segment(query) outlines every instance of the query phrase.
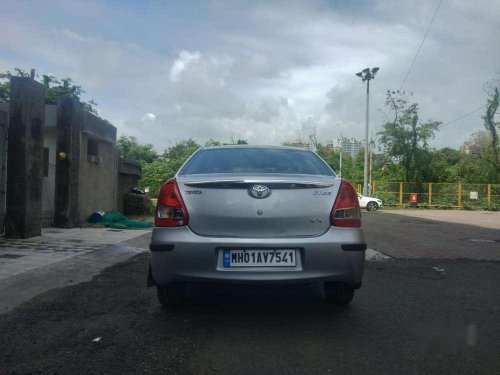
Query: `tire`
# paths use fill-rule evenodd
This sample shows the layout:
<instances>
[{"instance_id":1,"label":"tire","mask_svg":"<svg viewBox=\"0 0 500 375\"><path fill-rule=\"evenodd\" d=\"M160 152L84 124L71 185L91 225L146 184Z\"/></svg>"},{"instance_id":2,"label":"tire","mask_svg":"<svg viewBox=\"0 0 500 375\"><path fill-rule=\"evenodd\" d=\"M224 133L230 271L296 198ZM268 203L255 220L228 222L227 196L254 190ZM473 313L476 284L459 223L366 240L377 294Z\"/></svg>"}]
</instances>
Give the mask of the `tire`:
<instances>
[{"instance_id":1,"label":"tire","mask_svg":"<svg viewBox=\"0 0 500 375\"><path fill-rule=\"evenodd\" d=\"M367 203L366 208L367 211L374 211L378 210L379 206L376 201L371 201Z\"/></svg>"},{"instance_id":2,"label":"tire","mask_svg":"<svg viewBox=\"0 0 500 375\"><path fill-rule=\"evenodd\" d=\"M354 287L345 283L335 282L324 282L324 290L326 297L329 302L339 306L346 306L350 303L353 298L354 294Z\"/></svg>"},{"instance_id":3,"label":"tire","mask_svg":"<svg viewBox=\"0 0 500 375\"><path fill-rule=\"evenodd\" d=\"M157 295L158 299L162 306L167 307L177 306L182 304L185 298L186 292L186 283L171 283L166 285L161 286L157 286Z\"/></svg>"}]
</instances>

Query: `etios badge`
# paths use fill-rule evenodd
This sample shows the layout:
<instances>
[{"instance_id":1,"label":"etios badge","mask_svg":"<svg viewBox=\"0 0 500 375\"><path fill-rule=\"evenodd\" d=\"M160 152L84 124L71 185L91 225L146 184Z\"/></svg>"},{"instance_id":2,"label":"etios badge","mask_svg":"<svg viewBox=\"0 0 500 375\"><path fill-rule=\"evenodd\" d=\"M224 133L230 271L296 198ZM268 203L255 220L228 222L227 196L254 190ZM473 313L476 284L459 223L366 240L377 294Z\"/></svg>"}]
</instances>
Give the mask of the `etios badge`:
<instances>
[{"instance_id":1,"label":"etios badge","mask_svg":"<svg viewBox=\"0 0 500 375\"><path fill-rule=\"evenodd\" d=\"M254 185L249 191L250 195L255 198L259 199L268 197L270 195L271 191L267 186L263 185Z\"/></svg>"}]
</instances>

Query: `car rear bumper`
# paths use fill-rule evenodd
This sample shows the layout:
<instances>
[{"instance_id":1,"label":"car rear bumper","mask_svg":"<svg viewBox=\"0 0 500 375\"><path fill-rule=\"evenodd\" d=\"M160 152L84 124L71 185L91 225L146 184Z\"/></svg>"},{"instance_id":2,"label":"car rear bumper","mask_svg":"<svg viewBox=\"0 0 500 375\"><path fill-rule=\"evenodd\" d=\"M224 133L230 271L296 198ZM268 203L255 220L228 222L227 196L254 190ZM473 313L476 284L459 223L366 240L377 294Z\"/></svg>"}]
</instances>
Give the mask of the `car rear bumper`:
<instances>
[{"instance_id":1,"label":"car rear bumper","mask_svg":"<svg viewBox=\"0 0 500 375\"><path fill-rule=\"evenodd\" d=\"M165 228L156 227L153 231L151 246L151 276L156 284L163 285L173 282L221 282L244 283L300 283L318 281L342 281L354 286L360 286L363 272L366 246L361 228L331 228L321 236L303 238L242 238L198 236L187 227ZM297 263L296 267L278 268L263 268L227 269L222 266L222 249L297 249Z\"/></svg>"}]
</instances>

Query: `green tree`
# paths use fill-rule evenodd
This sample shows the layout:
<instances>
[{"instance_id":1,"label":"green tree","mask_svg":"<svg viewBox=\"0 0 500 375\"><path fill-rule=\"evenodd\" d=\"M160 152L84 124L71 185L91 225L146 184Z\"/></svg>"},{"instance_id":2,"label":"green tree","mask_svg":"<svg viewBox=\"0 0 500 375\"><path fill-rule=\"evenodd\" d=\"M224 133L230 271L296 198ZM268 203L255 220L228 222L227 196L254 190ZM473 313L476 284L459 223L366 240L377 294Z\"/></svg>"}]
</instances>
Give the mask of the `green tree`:
<instances>
[{"instance_id":1,"label":"green tree","mask_svg":"<svg viewBox=\"0 0 500 375\"><path fill-rule=\"evenodd\" d=\"M220 142L215 140L212 138L209 139L209 140L205 142L205 146L207 147L214 146L220 146L221 144Z\"/></svg>"},{"instance_id":2,"label":"green tree","mask_svg":"<svg viewBox=\"0 0 500 375\"><path fill-rule=\"evenodd\" d=\"M140 181L140 188L149 188L149 195L155 197L157 196L161 187L165 182L169 178L175 175L176 171L175 166L161 157L160 158L150 163L144 163L142 166L142 177Z\"/></svg>"},{"instance_id":3,"label":"green tree","mask_svg":"<svg viewBox=\"0 0 500 375\"><path fill-rule=\"evenodd\" d=\"M393 158L383 152L375 152L374 150L372 158L372 180L385 181L402 181L404 178L404 173L399 163L395 162Z\"/></svg>"},{"instance_id":4,"label":"green tree","mask_svg":"<svg viewBox=\"0 0 500 375\"><path fill-rule=\"evenodd\" d=\"M192 153L201 147L200 145L196 143L193 139L184 140L179 142L174 146L167 148L164 152L163 157L168 160L172 163L176 163L180 167L187 159Z\"/></svg>"},{"instance_id":5,"label":"green tree","mask_svg":"<svg viewBox=\"0 0 500 375\"><path fill-rule=\"evenodd\" d=\"M491 161L494 156L493 156L491 136L487 131L480 130L473 133L460 149L461 158L456 167L456 175L461 181L475 183L498 183L498 169Z\"/></svg>"},{"instance_id":6,"label":"green tree","mask_svg":"<svg viewBox=\"0 0 500 375\"><path fill-rule=\"evenodd\" d=\"M98 114L97 109L97 103L92 99L87 102L82 102L81 97L85 92L80 85L76 85L71 78L64 78L60 80L53 76L46 75L42 75L42 84L46 90L46 104L56 104L60 98L68 97L78 99L82 104L83 109L96 115ZM14 68L14 73L7 71L3 73L0 73L0 84L0 102L9 102L10 98L10 80L13 76L26 77L31 76L27 72L19 68Z\"/></svg>"},{"instance_id":7,"label":"green tree","mask_svg":"<svg viewBox=\"0 0 500 375\"><path fill-rule=\"evenodd\" d=\"M0 73L0 81L4 81L5 82L0 82L0 102L5 102L3 103L9 102L10 98L10 79L14 76L25 77L29 77L29 74L25 71L19 68L14 68L14 74L9 71L3 72L5 73Z\"/></svg>"},{"instance_id":8,"label":"green tree","mask_svg":"<svg viewBox=\"0 0 500 375\"><path fill-rule=\"evenodd\" d=\"M352 158L349 153L343 152L342 155L342 169L341 173L342 177L351 181L356 182L362 180L363 176L363 157L361 153L361 162L356 158ZM338 175L340 174L340 150L329 150L322 146L321 143L317 143L318 147L317 152L320 157L332 168L334 172Z\"/></svg>"},{"instance_id":9,"label":"green tree","mask_svg":"<svg viewBox=\"0 0 500 375\"><path fill-rule=\"evenodd\" d=\"M151 144L139 144L136 137L131 136L123 135L118 138L117 142L117 146L119 146L122 151L122 155L125 157L135 159L143 163L150 163L158 159L158 155Z\"/></svg>"},{"instance_id":10,"label":"green tree","mask_svg":"<svg viewBox=\"0 0 500 375\"><path fill-rule=\"evenodd\" d=\"M458 180L457 169L457 165L461 159L462 155L459 151L448 147L431 151L430 150L426 151L426 155L423 159L427 166L423 172L423 180L431 182L454 182Z\"/></svg>"},{"instance_id":11,"label":"green tree","mask_svg":"<svg viewBox=\"0 0 500 375\"><path fill-rule=\"evenodd\" d=\"M223 145L246 145L248 144L247 140L241 139L239 139L235 140L234 137L231 137L230 143L223 143Z\"/></svg>"},{"instance_id":12,"label":"green tree","mask_svg":"<svg viewBox=\"0 0 500 375\"><path fill-rule=\"evenodd\" d=\"M378 133L383 148L388 155L396 160L403 167L405 180L414 182L417 181L422 181L422 173L426 166L424 163L425 156L428 149L428 140L433 137L438 128L441 123L437 121L430 121L423 123L419 120L418 107L418 103L410 103L407 95L403 92L387 90L386 105L394 114L394 120L383 125L383 130Z\"/></svg>"},{"instance_id":13,"label":"green tree","mask_svg":"<svg viewBox=\"0 0 500 375\"><path fill-rule=\"evenodd\" d=\"M490 136L490 147L491 152L488 153L489 158L483 160L493 165L495 172L493 177L496 182L500 175L500 158L499 139L498 132L497 128L500 127L500 122L495 122L495 115L498 110L500 101L499 88L495 86L492 90L491 97L487 101L486 112L483 117L485 129L489 132Z\"/></svg>"},{"instance_id":14,"label":"green tree","mask_svg":"<svg viewBox=\"0 0 500 375\"><path fill-rule=\"evenodd\" d=\"M174 176L177 171L188 158L201 146L191 139L187 139L180 142L173 146L166 149L162 156L150 163L144 163L142 167L142 178L140 184L142 188L149 188L150 195L155 196L159 193L160 188L164 184L166 180Z\"/></svg>"},{"instance_id":15,"label":"green tree","mask_svg":"<svg viewBox=\"0 0 500 375\"><path fill-rule=\"evenodd\" d=\"M332 168L334 172L338 174L339 173L340 165L340 156L339 152L335 150L327 149L325 147L321 147L317 149L317 154Z\"/></svg>"}]
</instances>

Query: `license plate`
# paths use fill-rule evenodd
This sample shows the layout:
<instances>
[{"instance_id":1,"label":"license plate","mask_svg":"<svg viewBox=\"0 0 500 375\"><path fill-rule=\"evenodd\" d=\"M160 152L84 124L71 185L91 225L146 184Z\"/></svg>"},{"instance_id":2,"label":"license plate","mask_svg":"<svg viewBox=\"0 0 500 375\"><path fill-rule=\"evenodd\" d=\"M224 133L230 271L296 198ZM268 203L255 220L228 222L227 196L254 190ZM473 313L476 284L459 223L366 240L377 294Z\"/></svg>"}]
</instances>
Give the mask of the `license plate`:
<instances>
[{"instance_id":1,"label":"license plate","mask_svg":"<svg viewBox=\"0 0 500 375\"><path fill-rule=\"evenodd\" d=\"M296 250L282 250L284 249L276 250L250 250L228 249L223 249L223 264L224 268L241 267L292 267L296 266Z\"/></svg>"}]
</instances>

